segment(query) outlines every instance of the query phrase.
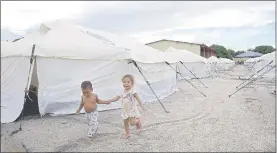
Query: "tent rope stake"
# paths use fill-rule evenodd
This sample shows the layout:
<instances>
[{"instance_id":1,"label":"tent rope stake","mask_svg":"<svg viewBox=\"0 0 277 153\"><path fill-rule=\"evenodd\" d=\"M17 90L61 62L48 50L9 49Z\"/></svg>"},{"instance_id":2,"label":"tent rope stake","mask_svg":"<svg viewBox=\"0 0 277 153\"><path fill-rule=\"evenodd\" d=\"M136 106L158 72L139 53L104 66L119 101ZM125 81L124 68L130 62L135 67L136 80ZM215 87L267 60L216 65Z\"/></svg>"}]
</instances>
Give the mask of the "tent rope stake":
<instances>
[{"instance_id":1,"label":"tent rope stake","mask_svg":"<svg viewBox=\"0 0 277 153\"><path fill-rule=\"evenodd\" d=\"M240 86L249 80L257 74L261 72L263 70L269 65L274 62L273 61L273 59L271 62L266 65L258 71L251 76L246 80L237 86L236 88L240 87Z\"/></svg>"},{"instance_id":2,"label":"tent rope stake","mask_svg":"<svg viewBox=\"0 0 277 153\"><path fill-rule=\"evenodd\" d=\"M187 66L186 68L185 64L181 61L178 61L193 75L203 86L204 84L205 88L209 88L195 75Z\"/></svg>"},{"instance_id":3,"label":"tent rope stake","mask_svg":"<svg viewBox=\"0 0 277 153\"><path fill-rule=\"evenodd\" d=\"M26 97L25 95L23 106L21 117L19 127L19 129L12 132L10 135L11 136L16 133L22 130L22 122L24 114L24 104L26 103L26 99L28 98L32 101L33 101L29 96L28 91L30 79L30 75L32 67L32 66L34 59L34 55L35 47L36 45L34 44L32 48L32 51L30 61L29 73L27 82L26 86L25 91L24 90Z\"/></svg>"},{"instance_id":4,"label":"tent rope stake","mask_svg":"<svg viewBox=\"0 0 277 153\"><path fill-rule=\"evenodd\" d=\"M269 72L271 72L269 71L276 67L276 66L277 65L273 66L272 67L261 74L256 78L253 79L249 82L243 86L233 93L228 96L230 97L245 87L251 83L252 83L258 80L259 78L260 77L261 77Z\"/></svg>"},{"instance_id":5,"label":"tent rope stake","mask_svg":"<svg viewBox=\"0 0 277 153\"><path fill-rule=\"evenodd\" d=\"M133 63L136 67L140 73L143 77L145 81L153 93L156 98L163 108L166 113L171 113L167 110L166 109L156 94L152 88L149 82L142 72L141 69L133 59L132 61Z\"/></svg>"},{"instance_id":6,"label":"tent rope stake","mask_svg":"<svg viewBox=\"0 0 277 153\"><path fill-rule=\"evenodd\" d=\"M179 72L167 62L165 62L166 64L170 66L173 70L175 70L177 74L178 74L189 83L197 90L205 97L208 97L203 93L194 85L188 80Z\"/></svg>"}]
</instances>

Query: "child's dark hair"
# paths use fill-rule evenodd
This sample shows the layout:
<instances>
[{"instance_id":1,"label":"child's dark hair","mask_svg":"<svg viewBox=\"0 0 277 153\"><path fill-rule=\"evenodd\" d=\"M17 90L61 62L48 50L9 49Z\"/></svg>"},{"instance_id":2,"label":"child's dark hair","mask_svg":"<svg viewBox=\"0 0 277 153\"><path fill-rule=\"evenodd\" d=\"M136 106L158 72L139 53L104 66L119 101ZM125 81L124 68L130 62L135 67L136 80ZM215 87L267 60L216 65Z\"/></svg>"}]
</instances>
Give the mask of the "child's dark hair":
<instances>
[{"instance_id":1,"label":"child's dark hair","mask_svg":"<svg viewBox=\"0 0 277 153\"><path fill-rule=\"evenodd\" d=\"M134 76L130 74L127 74L123 76L122 81L126 78L129 78L132 82L132 84L134 84L134 80L135 82L134 77Z\"/></svg>"},{"instance_id":2,"label":"child's dark hair","mask_svg":"<svg viewBox=\"0 0 277 153\"><path fill-rule=\"evenodd\" d=\"M92 83L89 81L83 81L81 85L82 90L83 89L87 89L88 88L92 89Z\"/></svg>"}]
</instances>

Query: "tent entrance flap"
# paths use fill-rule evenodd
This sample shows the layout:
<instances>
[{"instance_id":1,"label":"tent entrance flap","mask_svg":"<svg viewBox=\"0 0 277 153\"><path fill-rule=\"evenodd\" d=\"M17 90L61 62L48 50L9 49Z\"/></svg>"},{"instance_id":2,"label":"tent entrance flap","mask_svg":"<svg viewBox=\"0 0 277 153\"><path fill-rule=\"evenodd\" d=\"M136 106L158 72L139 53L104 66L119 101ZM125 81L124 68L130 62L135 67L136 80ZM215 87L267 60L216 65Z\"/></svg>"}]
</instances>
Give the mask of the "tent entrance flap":
<instances>
[{"instance_id":1,"label":"tent entrance flap","mask_svg":"<svg viewBox=\"0 0 277 153\"><path fill-rule=\"evenodd\" d=\"M38 83L37 70L36 59L34 55L35 48L35 44L34 43L32 50L30 61L30 64L28 78L26 85L25 92L24 103L22 111L17 120L23 119L24 116L30 116L39 115L38 98L37 94L38 92ZM21 129L21 124L20 127Z\"/></svg>"},{"instance_id":2,"label":"tent entrance flap","mask_svg":"<svg viewBox=\"0 0 277 153\"><path fill-rule=\"evenodd\" d=\"M31 66L29 77L30 78L29 83L28 83L26 88L27 88L24 99L25 99L24 105L22 111L20 115L17 119L18 120L22 117L29 116L33 116L40 115L38 103L38 94L37 96L39 84L37 74L37 67L36 58L34 57L32 61Z\"/></svg>"}]
</instances>

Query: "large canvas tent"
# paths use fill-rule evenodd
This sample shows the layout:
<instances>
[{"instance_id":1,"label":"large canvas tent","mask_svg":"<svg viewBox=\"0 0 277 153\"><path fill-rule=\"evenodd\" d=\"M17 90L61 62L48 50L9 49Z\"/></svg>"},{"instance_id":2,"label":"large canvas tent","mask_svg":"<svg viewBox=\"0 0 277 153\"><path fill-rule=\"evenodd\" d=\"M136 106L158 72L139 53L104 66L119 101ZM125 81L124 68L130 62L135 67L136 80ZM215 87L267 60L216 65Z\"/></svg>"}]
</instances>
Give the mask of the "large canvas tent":
<instances>
[{"instance_id":1,"label":"large canvas tent","mask_svg":"<svg viewBox=\"0 0 277 153\"><path fill-rule=\"evenodd\" d=\"M13 122L19 115L23 109L24 97L24 90L28 84L32 84L38 87L38 100L39 110L41 115L50 114L57 115L75 113L77 107L80 101L80 83L85 80L91 80L93 85L94 90L101 98L106 99L116 95L118 91L122 89L121 77L125 74L129 73L135 75L135 87L144 102L152 102L157 100L135 65L131 61L135 61L138 65L158 97L161 99L173 93L177 90L176 85L176 72L163 62L167 61L174 66L180 59L176 56L167 57L162 53L146 46L140 46L135 43L119 43L120 37L112 40L103 36L101 32L97 33L97 31L91 32L94 36L89 35L75 26L59 22L53 22L46 24L42 24L38 32L24 37L25 38L13 43L1 43L1 106L1 123ZM110 105L99 105L99 111L120 108L120 103L114 103ZM30 65L30 56L34 46L34 62Z\"/></svg>"},{"instance_id":2,"label":"large canvas tent","mask_svg":"<svg viewBox=\"0 0 277 153\"><path fill-rule=\"evenodd\" d=\"M264 71L265 71L271 68L272 67L276 66L275 57L276 59L276 51L274 51L274 52L266 54L262 55L264 56L256 57L258 58L254 61L256 61L255 65L253 65L253 69L252 71L256 73L257 72L263 68L265 67ZM267 78L272 79L276 78L276 72L275 74L276 68L274 68L268 72L264 77Z\"/></svg>"},{"instance_id":3,"label":"large canvas tent","mask_svg":"<svg viewBox=\"0 0 277 153\"><path fill-rule=\"evenodd\" d=\"M191 52L186 50L179 50L172 47L169 47L164 53L169 55L166 56L170 56L173 52L174 53L182 60L179 60L183 63L178 62L177 64L177 68L181 74L187 78L185 79L193 79L197 77L198 78L205 78L210 76L209 68L211 68L205 63L207 63L207 59ZM178 76L178 79L183 79L182 77Z\"/></svg>"},{"instance_id":4,"label":"large canvas tent","mask_svg":"<svg viewBox=\"0 0 277 153\"><path fill-rule=\"evenodd\" d=\"M233 66L235 65L235 62L231 60L223 58L218 58L214 56L211 56L211 57L207 59L207 61L210 65L212 70L215 71L224 70L228 70Z\"/></svg>"},{"instance_id":5,"label":"large canvas tent","mask_svg":"<svg viewBox=\"0 0 277 153\"><path fill-rule=\"evenodd\" d=\"M225 58L220 58L218 59L224 62L221 64L221 68L222 66L224 70L228 70L235 65L235 62L232 60Z\"/></svg>"}]
</instances>

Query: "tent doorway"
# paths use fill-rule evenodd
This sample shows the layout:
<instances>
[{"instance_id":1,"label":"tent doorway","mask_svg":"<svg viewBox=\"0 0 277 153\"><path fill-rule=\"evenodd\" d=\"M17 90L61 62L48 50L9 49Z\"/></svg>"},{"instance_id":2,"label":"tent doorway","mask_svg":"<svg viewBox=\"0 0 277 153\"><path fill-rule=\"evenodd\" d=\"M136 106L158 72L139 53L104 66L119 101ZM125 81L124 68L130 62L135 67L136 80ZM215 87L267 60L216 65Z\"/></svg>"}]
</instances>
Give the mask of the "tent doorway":
<instances>
[{"instance_id":1,"label":"tent doorway","mask_svg":"<svg viewBox=\"0 0 277 153\"><path fill-rule=\"evenodd\" d=\"M36 58L34 58L34 60L32 63L30 72L29 76L30 80L29 79L30 85L28 92L28 96L26 93L24 99L26 99L21 113L17 119L15 120L17 121L21 119L22 118L29 116L35 116L40 115L38 101L38 91L39 83L37 73L37 67Z\"/></svg>"}]
</instances>

